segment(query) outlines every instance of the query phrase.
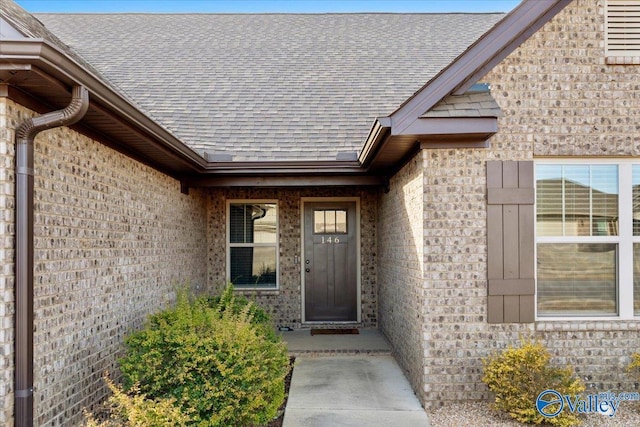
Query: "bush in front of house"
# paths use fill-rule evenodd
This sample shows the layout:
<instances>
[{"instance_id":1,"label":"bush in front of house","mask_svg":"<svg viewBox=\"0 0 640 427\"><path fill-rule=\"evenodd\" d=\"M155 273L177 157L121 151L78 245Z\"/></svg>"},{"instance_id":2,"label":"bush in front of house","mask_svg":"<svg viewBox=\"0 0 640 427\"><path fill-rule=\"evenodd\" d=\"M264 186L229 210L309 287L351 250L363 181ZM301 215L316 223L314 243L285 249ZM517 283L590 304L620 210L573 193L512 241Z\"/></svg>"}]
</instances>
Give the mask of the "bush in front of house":
<instances>
[{"instance_id":1,"label":"bush in front of house","mask_svg":"<svg viewBox=\"0 0 640 427\"><path fill-rule=\"evenodd\" d=\"M631 361L628 366L627 368L633 377L637 382L640 382L640 353L633 353L631 356Z\"/></svg>"},{"instance_id":2,"label":"bush in front of house","mask_svg":"<svg viewBox=\"0 0 640 427\"><path fill-rule=\"evenodd\" d=\"M586 389L580 379L574 376L572 369L568 367L563 368L550 366L550 352L539 342L523 340L520 347L510 347L497 354L491 355L483 360L484 374L482 380L495 395L495 400L492 406L496 410L508 413L511 417L520 422L534 424L547 423L556 426L571 426L579 424L579 420L575 414L567 410L562 411L557 416L548 418L537 412L536 401L540 393L546 390L555 390L562 395L578 395ZM546 412L553 413L553 407L549 406Z\"/></svg>"},{"instance_id":3,"label":"bush in front of house","mask_svg":"<svg viewBox=\"0 0 640 427\"><path fill-rule=\"evenodd\" d=\"M252 302L237 301L230 284L214 305L210 299L203 297L190 300L185 293L178 295L176 307L151 316L144 329L126 338L127 354L120 362L125 391L136 388L149 399L170 399L194 424L210 426L261 425L275 418L285 396L285 377L289 368L289 360L285 346L272 330L267 318L255 322L256 309Z\"/></svg>"}]
</instances>

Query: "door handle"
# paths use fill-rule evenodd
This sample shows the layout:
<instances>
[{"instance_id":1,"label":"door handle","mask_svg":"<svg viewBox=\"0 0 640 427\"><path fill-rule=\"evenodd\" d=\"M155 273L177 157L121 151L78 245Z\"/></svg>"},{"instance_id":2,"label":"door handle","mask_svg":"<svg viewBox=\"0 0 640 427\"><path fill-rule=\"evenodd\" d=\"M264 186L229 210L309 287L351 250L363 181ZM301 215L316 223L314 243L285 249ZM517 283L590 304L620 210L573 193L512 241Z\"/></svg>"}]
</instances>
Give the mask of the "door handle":
<instances>
[{"instance_id":1,"label":"door handle","mask_svg":"<svg viewBox=\"0 0 640 427\"><path fill-rule=\"evenodd\" d=\"M305 270L308 274L310 272L310 268L306 268Z\"/></svg>"}]
</instances>

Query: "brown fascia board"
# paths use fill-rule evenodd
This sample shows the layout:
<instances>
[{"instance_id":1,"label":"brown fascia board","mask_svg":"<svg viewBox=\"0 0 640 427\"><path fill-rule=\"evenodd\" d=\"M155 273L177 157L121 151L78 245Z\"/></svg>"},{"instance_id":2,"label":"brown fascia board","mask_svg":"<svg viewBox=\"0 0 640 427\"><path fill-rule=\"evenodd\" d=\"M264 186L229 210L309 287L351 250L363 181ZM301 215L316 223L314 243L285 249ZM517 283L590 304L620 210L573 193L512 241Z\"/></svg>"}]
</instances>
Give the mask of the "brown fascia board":
<instances>
[{"instance_id":1,"label":"brown fascia board","mask_svg":"<svg viewBox=\"0 0 640 427\"><path fill-rule=\"evenodd\" d=\"M314 175L335 173L338 174L361 174L363 170L359 162L347 161L262 161L260 162L210 162L207 166L207 172L214 173L246 174L253 172L258 172L262 174L309 174Z\"/></svg>"},{"instance_id":2,"label":"brown fascia board","mask_svg":"<svg viewBox=\"0 0 640 427\"><path fill-rule=\"evenodd\" d=\"M390 130L391 130L390 121L388 118L377 118L374 122L363 147L358 157L359 162L366 168L370 165L377 155L381 152L389 138Z\"/></svg>"},{"instance_id":3,"label":"brown fascia board","mask_svg":"<svg viewBox=\"0 0 640 427\"><path fill-rule=\"evenodd\" d=\"M352 186L381 186L386 185L386 176L366 174L359 162L345 161L271 161L269 162L225 162L209 163L207 171L209 173L190 177L188 181L189 186L200 187L306 187L312 186L321 187Z\"/></svg>"},{"instance_id":4,"label":"brown fascia board","mask_svg":"<svg viewBox=\"0 0 640 427\"><path fill-rule=\"evenodd\" d=\"M437 135L459 135L463 137L470 134L494 134L498 132L497 117L447 117L445 118L419 118L413 122L401 132L397 132L396 129L391 129L391 136L410 135L416 135L416 139L420 139L420 136Z\"/></svg>"},{"instance_id":5,"label":"brown fascia board","mask_svg":"<svg viewBox=\"0 0 640 427\"><path fill-rule=\"evenodd\" d=\"M227 175L221 176L201 176L192 178L188 180L188 185L196 187L265 187L273 188L280 187L342 187L365 186L376 187L388 185L386 177L369 175L355 175L348 176L332 174L333 175L323 176L318 175L314 176L305 175L295 176L288 175L280 176L266 176L262 175L240 176L231 176Z\"/></svg>"},{"instance_id":6,"label":"brown fascia board","mask_svg":"<svg viewBox=\"0 0 640 427\"><path fill-rule=\"evenodd\" d=\"M70 87L75 84L81 84L89 89L92 98L108 109L125 118L133 125L154 138L162 148L167 149L193 170L204 170L206 163L203 158L142 112L130 102L105 84L101 79L63 53L47 41L42 39L22 39L20 40L3 40L0 49L0 63L33 64L45 72L54 76Z\"/></svg>"}]
</instances>

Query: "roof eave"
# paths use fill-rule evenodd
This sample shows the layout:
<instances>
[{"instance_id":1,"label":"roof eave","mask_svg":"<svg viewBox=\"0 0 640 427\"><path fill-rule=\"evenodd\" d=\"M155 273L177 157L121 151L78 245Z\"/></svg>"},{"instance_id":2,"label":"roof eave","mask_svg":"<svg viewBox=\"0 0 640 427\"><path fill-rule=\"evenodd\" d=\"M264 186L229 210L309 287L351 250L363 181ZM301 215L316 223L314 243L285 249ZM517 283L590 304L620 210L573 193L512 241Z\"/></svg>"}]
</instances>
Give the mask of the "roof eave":
<instances>
[{"instance_id":1,"label":"roof eave","mask_svg":"<svg viewBox=\"0 0 640 427\"><path fill-rule=\"evenodd\" d=\"M339 174L355 174L364 172L359 161L244 161L230 161L228 162L209 162L206 168L205 174L217 173L240 174L306 174L313 175L334 173Z\"/></svg>"},{"instance_id":2,"label":"roof eave","mask_svg":"<svg viewBox=\"0 0 640 427\"><path fill-rule=\"evenodd\" d=\"M363 147L358 156L359 163L365 168L369 166L369 165L378 154L383 146L390 132L390 118L382 117L376 119L374 122Z\"/></svg>"},{"instance_id":3,"label":"roof eave","mask_svg":"<svg viewBox=\"0 0 640 427\"><path fill-rule=\"evenodd\" d=\"M141 111L125 98L106 85L101 79L66 55L49 42L42 39L22 39L18 40L4 40L0 49L0 69L34 73L63 90L75 84L82 84L90 90L92 103L96 110L113 119L120 117L128 121L134 133L150 135L157 145L158 150L171 153L180 165L179 170L162 170L173 176L190 176L187 180L189 186L199 185L214 186L226 185L231 186L299 186L312 185L317 186L325 184L329 186L370 186L383 185L383 178L367 175L359 161L297 161L221 162L209 161L194 151Z\"/></svg>"},{"instance_id":4,"label":"roof eave","mask_svg":"<svg viewBox=\"0 0 640 427\"><path fill-rule=\"evenodd\" d=\"M198 187L268 187L272 188L279 187L315 187L319 188L328 187L377 187L386 185L387 181L385 176L371 175L364 174L342 173L335 171L327 174L301 173L293 174L289 172L283 173L268 173L256 174L253 170L250 174L231 175L227 174L201 175L188 179L189 186Z\"/></svg>"},{"instance_id":5,"label":"roof eave","mask_svg":"<svg viewBox=\"0 0 640 427\"><path fill-rule=\"evenodd\" d=\"M202 157L141 111L129 101L106 84L97 76L76 62L49 42L42 39L21 39L17 40L3 40L0 49L0 64L19 66L26 64L31 64L51 76L59 80L64 85L70 87L77 83L89 89L92 102L96 102L121 117L126 119L131 125L153 138L162 150L171 152L177 162L184 168L194 171L205 169L206 162Z\"/></svg>"},{"instance_id":6,"label":"roof eave","mask_svg":"<svg viewBox=\"0 0 640 427\"><path fill-rule=\"evenodd\" d=\"M478 134L494 134L498 132L497 117L457 117L437 118L430 117L426 118L419 118L401 132L392 129L391 136L400 136L413 135L419 140L437 135L447 136L453 139L457 137L465 137L469 135Z\"/></svg>"}]
</instances>

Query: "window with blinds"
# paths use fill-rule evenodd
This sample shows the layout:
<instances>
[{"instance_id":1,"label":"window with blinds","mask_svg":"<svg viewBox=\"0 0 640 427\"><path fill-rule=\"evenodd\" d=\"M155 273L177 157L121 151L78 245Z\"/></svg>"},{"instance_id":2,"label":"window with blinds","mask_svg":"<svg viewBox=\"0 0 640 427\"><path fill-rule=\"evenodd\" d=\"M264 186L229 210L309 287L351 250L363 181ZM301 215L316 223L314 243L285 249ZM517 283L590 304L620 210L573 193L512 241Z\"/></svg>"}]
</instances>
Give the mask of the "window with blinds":
<instances>
[{"instance_id":1,"label":"window with blinds","mask_svg":"<svg viewBox=\"0 0 640 427\"><path fill-rule=\"evenodd\" d=\"M278 233L277 202L249 201L230 201L227 206L228 211L227 222L228 227L227 240L227 278L237 288L276 289L278 285Z\"/></svg>"},{"instance_id":2,"label":"window with blinds","mask_svg":"<svg viewBox=\"0 0 640 427\"><path fill-rule=\"evenodd\" d=\"M640 315L640 163L637 159L621 160L608 159L594 160L550 160L541 160L535 164L536 198L536 307L538 318L568 317L608 317L622 319L637 319Z\"/></svg>"},{"instance_id":3,"label":"window with blinds","mask_svg":"<svg viewBox=\"0 0 640 427\"><path fill-rule=\"evenodd\" d=\"M618 177L616 165L539 165L537 169L537 232L539 236L613 236L618 235Z\"/></svg>"},{"instance_id":4,"label":"window with blinds","mask_svg":"<svg viewBox=\"0 0 640 427\"><path fill-rule=\"evenodd\" d=\"M606 54L608 63L623 64L640 64L640 1L636 0L607 0L605 9L606 31Z\"/></svg>"},{"instance_id":5,"label":"window with blinds","mask_svg":"<svg viewBox=\"0 0 640 427\"><path fill-rule=\"evenodd\" d=\"M575 315L580 316L607 315L614 316L618 313L617 261L620 242L618 236L619 200L618 166L610 164L602 165L576 164L539 164L536 169L536 181L537 275L537 296L539 316Z\"/></svg>"}]
</instances>

